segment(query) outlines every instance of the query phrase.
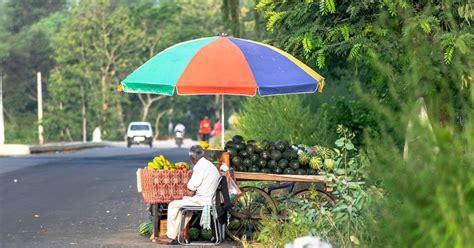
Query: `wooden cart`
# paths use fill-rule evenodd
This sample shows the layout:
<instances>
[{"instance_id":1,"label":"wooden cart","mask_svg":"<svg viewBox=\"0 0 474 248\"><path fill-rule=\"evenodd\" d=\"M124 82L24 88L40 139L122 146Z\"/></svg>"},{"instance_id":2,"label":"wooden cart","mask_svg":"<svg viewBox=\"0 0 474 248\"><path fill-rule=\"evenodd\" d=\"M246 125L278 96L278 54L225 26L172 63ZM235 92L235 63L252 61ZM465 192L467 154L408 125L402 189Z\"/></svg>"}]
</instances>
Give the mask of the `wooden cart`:
<instances>
[{"instance_id":1,"label":"wooden cart","mask_svg":"<svg viewBox=\"0 0 474 248\"><path fill-rule=\"evenodd\" d=\"M229 224L226 231L231 238L238 241L243 239L250 240L254 240L261 227L261 221L264 216L274 216L281 219L288 218L286 209L291 208L291 204L294 204L292 199L302 200L309 197L311 193L310 188L312 184L317 193L316 196L320 200L321 206L326 206L330 207L335 205L335 198L331 195L332 189L330 180L325 180L325 176L315 175L291 175L273 174L242 172L235 172L234 174L237 181L256 181L261 182L254 186L241 186L242 194L236 201L230 211L231 217ZM263 184L263 182L273 182L268 184Z\"/></svg>"},{"instance_id":2,"label":"wooden cart","mask_svg":"<svg viewBox=\"0 0 474 248\"><path fill-rule=\"evenodd\" d=\"M264 216L275 216L281 219L288 218L286 209L291 208L292 199L302 200L310 196L311 192L310 188L313 184L317 193L317 199L320 199L321 205L334 206L335 200L332 194L331 181L327 181L324 176L316 175L294 175L255 173L243 172L233 172L236 180L242 182L238 184L243 193L234 203L232 209L228 210L231 216L226 232L231 238L238 241L243 239L252 240L256 238L256 235L261 228L261 221ZM161 195L156 192L158 191L168 192L162 189L165 182L178 184L182 185L178 188L186 188L185 185L191 175L190 172L174 172L180 174L180 180L161 180L160 174L173 174L173 172L166 171L151 172L147 170L139 170L141 177L142 192L145 202L150 203L150 208L153 218L154 233L158 236L160 232L160 226L162 218L166 216L168 203L172 200L182 197L183 191L173 195L174 198L161 199ZM243 186L244 181L257 181L256 184ZM279 208L279 206L285 206L285 209Z\"/></svg>"}]
</instances>

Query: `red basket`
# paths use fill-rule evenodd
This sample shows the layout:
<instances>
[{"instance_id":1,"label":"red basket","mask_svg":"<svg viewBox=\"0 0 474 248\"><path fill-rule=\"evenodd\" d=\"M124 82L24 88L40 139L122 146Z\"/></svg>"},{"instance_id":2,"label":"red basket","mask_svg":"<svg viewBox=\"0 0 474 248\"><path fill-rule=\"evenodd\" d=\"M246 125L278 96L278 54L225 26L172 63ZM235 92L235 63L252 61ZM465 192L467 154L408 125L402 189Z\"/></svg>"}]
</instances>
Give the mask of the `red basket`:
<instances>
[{"instance_id":1,"label":"red basket","mask_svg":"<svg viewBox=\"0 0 474 248\"><path fill-rule=\"evenodd\" d=\"M150 204L159 203L168 203L172 201L182 199L186 195L187 191L187 183L191 177L192 171L182 171L178 170L174 171L159 170L155 170L139 169L140 173L142 193L145 202Z\"/></svg>"}]
</instances>

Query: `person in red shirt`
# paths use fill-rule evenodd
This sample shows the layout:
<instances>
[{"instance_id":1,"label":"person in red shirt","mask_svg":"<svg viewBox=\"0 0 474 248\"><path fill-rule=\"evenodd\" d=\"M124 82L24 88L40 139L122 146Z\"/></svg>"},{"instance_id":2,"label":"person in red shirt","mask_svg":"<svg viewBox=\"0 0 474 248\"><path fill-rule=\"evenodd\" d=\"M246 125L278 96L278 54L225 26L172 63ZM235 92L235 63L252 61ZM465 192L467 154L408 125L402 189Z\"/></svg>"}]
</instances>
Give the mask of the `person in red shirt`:
<instances>
[{"instance_id":1,"label":"person in red shirt","mask_svg":"<svg viewBox=\"0 0 474 248\"><path fill-rule=\"evenodd\" d=\"M201 120L199 127L199 132L202 141L205 141L209 143L209 140L211 132L211 123L208 117L209 116L205 116L203 120Z\"/></svg>"},{"instance_id":2,"label":"person in red shirt","mask_svg":"<svg viewBox=\"0 0 474 248\"><path fill-rule=\"evenodd\" d=\"M214 127L211 133L211 135L213 138L213 140L214 144L218 144L220 142L222 131L222 124L219 118L217 118L215 124L214 122Z\"/></svg>"}]
</instances>

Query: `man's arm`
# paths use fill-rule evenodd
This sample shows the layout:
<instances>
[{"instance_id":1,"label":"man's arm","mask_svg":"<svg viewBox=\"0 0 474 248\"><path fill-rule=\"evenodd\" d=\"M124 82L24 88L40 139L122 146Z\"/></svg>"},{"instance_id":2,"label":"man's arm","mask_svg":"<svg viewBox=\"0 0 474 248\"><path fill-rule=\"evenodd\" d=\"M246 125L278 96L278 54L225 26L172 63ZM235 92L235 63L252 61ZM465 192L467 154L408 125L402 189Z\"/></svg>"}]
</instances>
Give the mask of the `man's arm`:
<instances>
[{"instance_id":1,"label":"man's arm","mask_svg":"<svg viewBox=\"0 0 474 248\"><path fill-rule=\"evenodd\" d=\"M189 188L187 191L187 196L194 196L195 195L195 191L191 191Z\"/></svg>"},{"instance_id":2,"label":"man's arm","mask_svg":"<svg viewBox=\"0 0 474 248\"><path fill-rule=\"evenodd\" d=\"M187 188L188 190L187 195L190 196L194 195L197 190L197 189L201 184L204 179L203 176L202 172L198 169L201 167L197 164L196 164L193 169L193 171L190 179L188 183L187 184Z\"/></svg>"}]
</instances>

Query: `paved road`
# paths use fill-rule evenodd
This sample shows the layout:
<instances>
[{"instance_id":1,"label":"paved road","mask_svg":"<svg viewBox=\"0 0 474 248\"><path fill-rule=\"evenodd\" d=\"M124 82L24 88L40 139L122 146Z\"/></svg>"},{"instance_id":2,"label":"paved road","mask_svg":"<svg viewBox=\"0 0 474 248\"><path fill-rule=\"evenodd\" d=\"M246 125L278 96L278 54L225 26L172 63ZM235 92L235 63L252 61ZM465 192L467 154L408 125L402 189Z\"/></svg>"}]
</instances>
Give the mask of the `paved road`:
<instances>
[{"instance_id":1,"label":"paved road","mask_svg":"<svg viewBox=\"0 0 474 248\"><path fill-rule=\"evenodd\" d=\"M149 214L140 194L137 193L135 173L138 167L142 167L155 155L161 153L174 162L187 160L187 149L133 147L129 149L122 147L114 147L85 150L73 153L57 154L47 154L23 157L7 158L0 158L0 247L149 247L158 247L146 238L137 235L137 226L146 219Z\"/></svg>"}]
</instances>

